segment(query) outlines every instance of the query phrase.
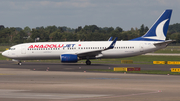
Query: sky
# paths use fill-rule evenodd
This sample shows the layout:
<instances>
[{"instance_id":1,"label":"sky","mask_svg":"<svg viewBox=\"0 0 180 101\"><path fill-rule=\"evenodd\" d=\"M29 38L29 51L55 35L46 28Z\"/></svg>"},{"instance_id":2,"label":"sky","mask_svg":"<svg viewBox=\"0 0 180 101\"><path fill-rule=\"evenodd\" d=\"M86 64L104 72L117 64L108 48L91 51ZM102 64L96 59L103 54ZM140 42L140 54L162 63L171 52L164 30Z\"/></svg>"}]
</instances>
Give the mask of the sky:
<instances>
[{"instance_id":1,"label":"sky","mask_svg":"<svg viewBox=\"0 0 180 101\"><path fill-rule=\"evenodd\" d=\"M78 26L92 25L96 25L99 27L120 27L124 30L129 30L132 28L139 28L143 24L146 26L151 27L157 19L163 12L164 10L169 9L173 9L172 15L171 19L170 24L180 23L180 0L0 0L0 25L4 25L6 27L19 27L23 28L27 26L31 28L41 27L42 26L46 27L55 25L56 26L66 26L72 28L78 28Z\"/></svg>"}]
</instances>

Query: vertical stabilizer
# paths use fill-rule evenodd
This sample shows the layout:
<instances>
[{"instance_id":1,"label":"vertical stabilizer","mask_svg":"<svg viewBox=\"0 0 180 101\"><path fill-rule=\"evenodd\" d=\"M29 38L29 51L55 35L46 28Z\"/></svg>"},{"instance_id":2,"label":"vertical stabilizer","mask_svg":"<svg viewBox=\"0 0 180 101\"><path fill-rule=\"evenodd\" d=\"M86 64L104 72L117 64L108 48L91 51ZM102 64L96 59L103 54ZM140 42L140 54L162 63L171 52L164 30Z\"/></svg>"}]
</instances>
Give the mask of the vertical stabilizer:
<instances>
[{"instance_id":1,"label":"vertical stabilizer","mask_svg":"<svg viewBox=\"0 0 180 101\"><path fill-rule=\"evenodd\" d=\"M153 25L147 32L146 34L138 38L136 38L129 41L164 41L166 38L167 31L168 29L171 16L172 10L170 9L166 10L165 10Z\"/></svg>"}]
</instances>

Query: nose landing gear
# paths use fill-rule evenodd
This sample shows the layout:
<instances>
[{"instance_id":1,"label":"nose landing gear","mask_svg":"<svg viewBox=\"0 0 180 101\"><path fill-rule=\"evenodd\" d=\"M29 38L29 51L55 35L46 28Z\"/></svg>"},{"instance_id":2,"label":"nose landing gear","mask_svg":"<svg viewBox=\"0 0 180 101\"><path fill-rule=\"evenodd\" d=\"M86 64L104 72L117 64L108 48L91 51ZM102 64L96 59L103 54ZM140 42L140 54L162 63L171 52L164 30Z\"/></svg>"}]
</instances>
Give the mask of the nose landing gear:
<instances>
[{"instance_id":1,"label":"nose landing gear","mask_svg":"<svg viewBox=\"0 0 180 101\"><path fill-rule=\"evenodd\" d=\"M21 61L18 61L18 65L22 66L20 65L22 65Z\"/></svg>"},{"instance_id":2,"label":"nose landing gear","mask_svg":"<svg viewBox=\"0 0 180 101\"><path fill-rule=\"evenodd\" d=\"M18 65L22 65L21 61L19 60L12 59L12 61L17 62L18 62Z\"/></svg>"}]
</instances>

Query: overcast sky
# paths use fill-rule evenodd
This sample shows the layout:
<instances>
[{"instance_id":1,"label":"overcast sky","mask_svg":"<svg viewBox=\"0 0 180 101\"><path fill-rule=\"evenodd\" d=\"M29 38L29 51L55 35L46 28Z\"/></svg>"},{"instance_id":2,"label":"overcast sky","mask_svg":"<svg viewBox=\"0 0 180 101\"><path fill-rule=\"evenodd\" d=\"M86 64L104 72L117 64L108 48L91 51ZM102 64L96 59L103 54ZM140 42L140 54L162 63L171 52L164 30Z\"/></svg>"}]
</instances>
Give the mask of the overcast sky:
<instances>
[{"instance_id":1,"label":"overcast sky","mask_svg":"<svg viewBox=\"0 0 180 101\"><path fill-rule=\"evenodd\" d=\"M143 24L146 26L151 27L151 26L161 14L165 9L173 9L171 20L169 24L180 23L180 0L0 0L0 25L4 25L6 27L19 27L23 28L27 26L33 28L43 26L45 27L54 25L59 26L66 26L72 28L76 28L80 26L84 27L86 25L96 25L99 27L111 27L111 26L115 28L119 26L125 30L130 30L133 26L133 28L137 27L138 29Z\"/></svg>"}]
</instances>

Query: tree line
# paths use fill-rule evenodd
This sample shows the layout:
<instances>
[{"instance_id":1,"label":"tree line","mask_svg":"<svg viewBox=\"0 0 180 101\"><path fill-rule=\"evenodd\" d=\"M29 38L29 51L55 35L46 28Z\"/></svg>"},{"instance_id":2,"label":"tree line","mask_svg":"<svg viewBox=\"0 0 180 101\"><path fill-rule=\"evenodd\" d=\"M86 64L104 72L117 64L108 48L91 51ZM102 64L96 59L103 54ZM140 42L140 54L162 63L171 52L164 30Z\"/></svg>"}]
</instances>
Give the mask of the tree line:
<instances>
[{"instance_id":1,"label":"tree line","mask_svg":"<svg viewBox=\"0 0 180 101\"><path fill-rule=\"evenodd\" d=\"M149 29L146 25L145 27L143 23L140 27L141 28L132 28L129 30L125 31L120 27L112 28L114 27L104 27L102 28L95 25L89 25L83 26L85 27L80 26L77 28L73 29L65 26L61 27L53 26L42 27L38 27L31 29L27 26L23 29L19 27L9 27L11 28L6 27L6 28L2 25L0 25L0 44L4 43L13 44L11 43L16 44L30 42L38 41L41 42L47 42L66 41L79 41L77 40L86 41L103 41L108 40L109 37L118 37L118 40L128 40L139 37L145 34ZM175 23L177 24L170 25L168 31L167 35L167 39L177 40L176 41L175 43L180 43L180 23Z\"/></svg>"}]
</instances>

